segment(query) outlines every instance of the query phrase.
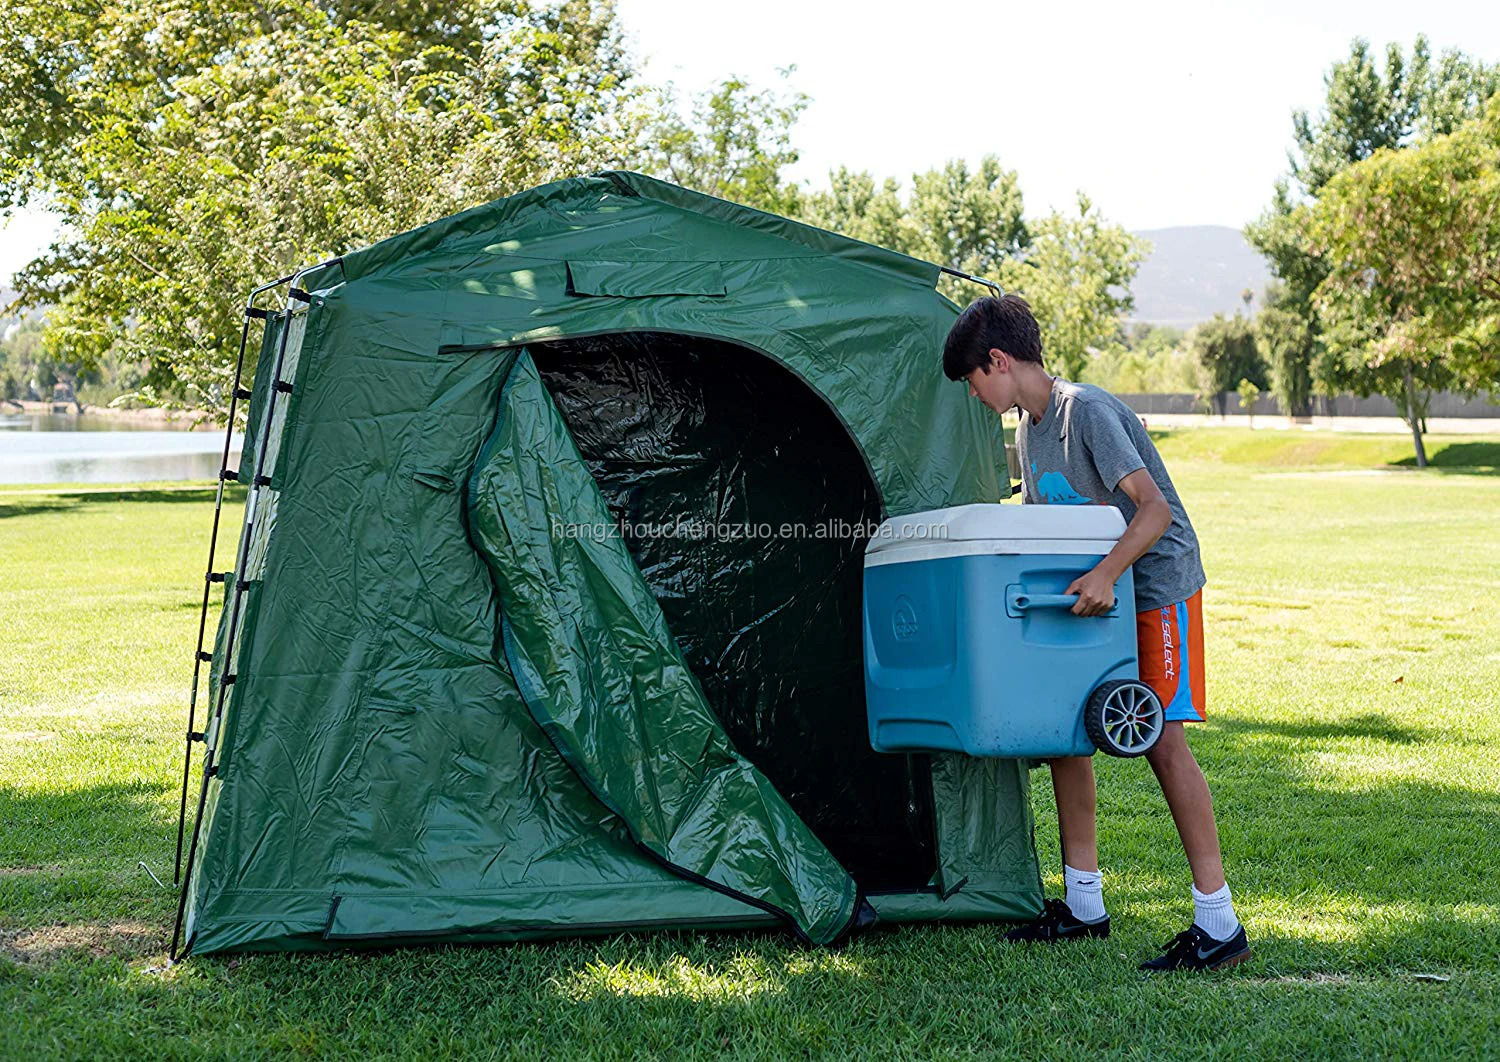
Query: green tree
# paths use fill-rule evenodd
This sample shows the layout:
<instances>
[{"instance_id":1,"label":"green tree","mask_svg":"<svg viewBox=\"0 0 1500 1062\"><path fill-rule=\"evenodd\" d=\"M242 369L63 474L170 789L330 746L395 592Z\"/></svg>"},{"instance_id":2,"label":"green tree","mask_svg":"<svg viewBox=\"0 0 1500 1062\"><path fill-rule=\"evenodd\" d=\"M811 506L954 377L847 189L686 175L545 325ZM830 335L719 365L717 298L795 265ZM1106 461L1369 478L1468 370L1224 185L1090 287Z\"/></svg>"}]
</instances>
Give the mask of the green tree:
<instances>
[{"instance_id":1,"label":"green tree","mask_svg":"<svg viewBox=\"0 0 1500 1062\"><path fill-rule=\"evenodd\" d=\"M1266 382L1265 368L1256 347L1254 330L1250 322L1240 314L1229 317L1220 314L1195 328L1189 338L1189 345L1200 371L1200 392L1221 416L1226 412L1225 394L1241 380L1248 380L1262 389Z\"/></svg>"},{"instance_id":2,"label":"green tree","mask_svg":"<svg viewBox=\"0 0 1500 1062\"><path fill-rule=\"evenodd\" d=\"M1078 377L1079 381L1096 385L1117 393L1128 394L1150 392L1151 356L1139 347L1129 347L1118 342L1108 342L1094 352Z\"/></svg>"},{"instance_id":3,"label":"green tree","mask_svg":"<svg viewBox=\"0 0 1500 1062\"><path fill-rule=\"evenodd\" d=\"M753 89L744 79L729 78L714 90L696 96L689 115L682 115L674 88L663 90L659 116L645 132L647 148L637 163L646 171L683 186L760 209L783 214L797 214L801 205L801 191L784 177L783 170L797 161L798 155L791 142L791 130L808 101L803 93ZM784 78L793 73L790 68L782 72Z\"/></svg>"},{"instance_id":4,"label":"green tree","mask_svg":"<svg viewBox=\"0 0 1500 1062\"><path fill-rule=\"evenodd\" d=\"M1249 379L1242 379L1235 390L1241 401L1241 406L1249 418L1249 423L1253 428L1254 407L1261 394L1261 388Z\"/></svg>"},{"instance_id":5,"label":"green tree","mask_svg":"<svg viewBox=\"0 0 1500 1062\"><path fill-rule=\"evenodd\" d=\"M24 318L6 327L0 340L0 397L9 400L25 397L40 362L44 359L43 346L45 328L41 320L36 318Z\"/></svg>"},{"instance_id":6,"label":"green tree","mask_svg":"<svg viewBox=\"0 0 1500 1062\"><path fill-rule=\"evenodd\" d=\"M1076 213L1055 213L1029 224L1030 242L1022 256L1003 262L999 274L1006 285L1027 297L1041 326L1048 359L1069 379L1079 379L1086 367L1091 350L1113 340L1119 329L1119 317L1134 306L1129 288L1139 264L1149 250L1149 243L1106 221L1084 194L1078 193Z\"/></svg>"},{"instance_id":7,"label":"green tree","mask_svg":"<svg viewBox=\"0 0 1500 1062\"><path fill-rule=\"evenodd\" d=\"M1291 416L1305 416L1309 412L1313 386L1314 358L1318 352L1309 318L1295 306L1286 306L1286 288L1275 281L1267 287L1263 300L1263 307L1254 320L1255 339L1258 351L1268 370L1270 389L1285 412Z\"/></svg>"},{"instance_id":8,"label":"green tree","mask_svg":"<svg viewBox=\"0 0 1500 1062\"><path fill-rule=\"evenodd\" d=\"M1003 167L995 156L985 156L974 169L959 159L914 176L910 193L904 200L899 183L890 179L878 184L871 174L840 169L830 175L829 189L809 194L803 201L802 220L970 274L995 280L1027 296L1042 328L1044 347L1066 375L1078 380L1086 365L1089 351L1116 338L1120 316L1132 306L1128 287L1149 245L1116 225L1109 224L1082 193L1078 197L1076 214L1054 214L1028 222L1016 173ZM969 282L945 276L939 289L962 305L981 293Z\"/></svg>"},{"instance_id":9,"label":"green tree","mask_svg":"<svg viewBox=\"0 0 1500 1062\"><path fill-rule=\"evenodd\" d=\"M1500 389L1500 156L1500 98L1495 97L1486 115L1412 150L1382 150L1328 182L1311 214L1310 238L1326 273L1314 299L1328 327L1326 340L1360 393L1382 393L1396 402L1411 429L1419 468L1427 463L1422 437L1430 394L1441 387L1455 387L1471 393Z\"/></svg>"},{"instance_id":10,"label":"green tree","mask_svg":"<svg viewBox=\"0 0 1500 1062\"><path fill-rule=\"evenodd\" d=\"M913 176L910 193L903 198L900 183L890 178L878 185L871 174L840 169L830 174L829 189L808 194L802 203L801 220L967 273L992 278L1028 245L1028 233L1017 174L1003 167L996 156L985 156L974 169L961 159ZM939 288L959 302L966 302L977 293L970 283L944 277Z\"/></svg>"},{"instance_id":11,"label":"green tree","mask_svg":"<svg viewBox=\"0 0 1500 1062\"><path fill-rule=\"evenodd\" d=\"M68 98L61 117L42 127L12 107L4 120L6 194L11 202L40 193L67 223L67 237L18 277L24 302L57 304L49 334L85 367L112 346L120 361L146 360L145 397L215 410L227 402L242 294L253 282L540 181L616 163L637 148L646 111L608 5L576 2L536 8L518 0L451 7L413 3L391 8L394 27L353 20L377 10L279 0L206 14L180 0L149 8L135 1L85 11L75 1L47 8L70 33L93 18L100 24L74 41L55 40L64 59L27 71L7 65L0 80ZM27 25L41 34L45 18L28 6ZM7 57L33 52L7 46Z\"/></svg>"},{"instance_id":12,"label":"green tree","mask_svg":"<svg viewBox=\"0 0 1500 1062\"><path fill-rule=\"evenodd\" d=\"M915 175L907 213L913 230L904 251L919 258L975 275L991 278L1028 247L1030 240L1017 173L1002 166L996 156L986 154L973 171L961 160L951 160L942 167ZM973 296L974 287L958 280L943 285L943 290L967 300Z\"/></svg>"},{"instance_id":13,"label":"green tree","mask_svg":"<svg viewBox=\"0 0 1500 1062\"><path fill-rule=\"evenodd\" d=\"M1500 67L1479 62L1455 50L1446 51L1434 62L1426 37L1418 36L1408 56L1396 43L1387 48L1382 69L1366 40L1355 38L1346 57L1333 65L1325 77L1325 99L1319 115L1295 111L1289 175L1277 182L1269 207L1245 231L1247 240L1267 257L1283 288L1278 305L1280 317L1297 316L1302 323L1292 331L1305 331L1313 346L1311 361L1318 390L1329 392L1351 385L1343 374L1343 359L1322 354L1322 330L1312 298L1325 276L1324 264L1308 244L1309 205L1338 173L1382 149L1397 149L1448 132L1483 109L1484 101L1500 87Z\"/></svg>"},{"instance_id":14,"label":"green tree","mask_svg":"<svg viewBox=\"0 0 1500 1062\"><path fill-rule=\"evenodd\" d=\"M8 104L0 123L0 208L10 207L67 180L85 152L102 134L129 135L131 123L145 121L177 97L177 82L215 64L224 53L254 39L269 48L302 30L365 22L400 35L410 56L438 48L457 66L516 18L554 36L554 47L586 50L604 43L598 34L610 26L609 9L571 2L535 11L522 0L464 0L450 5L422 0L222 0L211 5L194 0L15 0L7 4L0 36L0 95Z\"/></svg>"},{"instance_id":15,"label":"green tree","mask_svg":"<svg viewBox=\"0 0 1500 1062\"><path fill-rule=\"evenodd\" d=\"M841 167L829 173L827 189L809 193L802 199L800 218L809 223L856 239L904 252L915 242L914 226L907 216L907 207L901 196L900 185L895 178L887 178L878 185L871 173ZM1019 224L1019 205L1015 217Z\"/></svg>"}]
</instances>

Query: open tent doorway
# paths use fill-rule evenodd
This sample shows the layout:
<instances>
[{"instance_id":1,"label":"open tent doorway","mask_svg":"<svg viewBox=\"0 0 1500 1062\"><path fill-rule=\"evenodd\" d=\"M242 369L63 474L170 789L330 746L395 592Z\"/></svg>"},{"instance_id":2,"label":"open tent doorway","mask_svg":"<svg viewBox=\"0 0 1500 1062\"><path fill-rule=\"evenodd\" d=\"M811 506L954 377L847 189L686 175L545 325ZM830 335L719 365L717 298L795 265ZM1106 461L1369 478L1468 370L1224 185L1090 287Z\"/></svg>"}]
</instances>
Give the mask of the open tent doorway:
<instances>
[{"instance_id":1,"label":"open tent doorway","mask_svg":"<svg viewBox=\"0 0 1500 1062\"><path fill-rule=\"evenodd\" d=\"M826 402L795 374L754 350L721 340L656 332L632 332L530 345L529 350L707 699L738 749L760 769L866 892L922 888L934 875L931 791L926 757L880 755L866 741L860 611L862 556L869 530L881 519L880 496L861 451Z\"/></svg>"}]
</instances>

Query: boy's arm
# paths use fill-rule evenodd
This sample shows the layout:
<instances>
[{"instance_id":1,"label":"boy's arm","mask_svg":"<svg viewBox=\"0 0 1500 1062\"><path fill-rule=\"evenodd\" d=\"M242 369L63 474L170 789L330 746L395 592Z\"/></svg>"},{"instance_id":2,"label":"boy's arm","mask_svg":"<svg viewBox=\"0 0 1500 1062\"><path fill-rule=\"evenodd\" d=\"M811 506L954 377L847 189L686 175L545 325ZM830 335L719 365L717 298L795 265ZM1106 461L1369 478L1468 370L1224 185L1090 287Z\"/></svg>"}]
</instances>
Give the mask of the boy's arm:
<instances>
[{"instance_id":1,"label":"boy's arm","mask_svg":"<svg viewBox=\"0 0 1500 1062\"><path fill-rule=\"evenodd\" d=\"M1151 548L1171 524L1172 516L1169 505L1146 468L1139 468L1119 480L1118 486L1136 505L1136 512L1117 544L1091 571L1073 581L1065 592L1078 595L1079 599L1072 609L1073 614L1081 616L1097 616L1106 612L1114 605L1114 584L1135 562Z\"/></svg>"}]
</instances>

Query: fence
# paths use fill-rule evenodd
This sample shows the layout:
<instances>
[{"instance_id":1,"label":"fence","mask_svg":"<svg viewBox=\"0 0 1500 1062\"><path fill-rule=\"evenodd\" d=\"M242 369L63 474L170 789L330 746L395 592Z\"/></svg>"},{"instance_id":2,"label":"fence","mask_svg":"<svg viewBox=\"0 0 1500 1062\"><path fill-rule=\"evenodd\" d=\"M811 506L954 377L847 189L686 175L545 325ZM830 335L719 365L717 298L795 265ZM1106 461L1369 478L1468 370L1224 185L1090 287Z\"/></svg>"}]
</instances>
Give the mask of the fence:
<instances>
[{"instance_id":1,"label":"fence","mask_svg":"<svg viewBox=\"0 0 1500 1062\"><path fill-rule=\"evenodd\" d=\"M1399 417L1403 413L1393 402L1382 396L1363 398L1352 395L1341 395L1331 398L1316 397L1311 400L1309 414L1320 417ZM1141 415L1186 414L1203 414L1210 411L1205 399L1190 393L1167 394L1121 394L1117 396L1134 411ZM1428 418L1463 418L1500 419L1500 406L1485 398L1471 398L1451 393L1440 393L1432 396L1427 413ZM1236 392L1224 392L1214 397L1211 411L1215 414L1247 415L1240 397ZM1259 397L1250 413L1269 416L1287 415L1273 395L1264 394Z\"/></svg>"}]
</instances>

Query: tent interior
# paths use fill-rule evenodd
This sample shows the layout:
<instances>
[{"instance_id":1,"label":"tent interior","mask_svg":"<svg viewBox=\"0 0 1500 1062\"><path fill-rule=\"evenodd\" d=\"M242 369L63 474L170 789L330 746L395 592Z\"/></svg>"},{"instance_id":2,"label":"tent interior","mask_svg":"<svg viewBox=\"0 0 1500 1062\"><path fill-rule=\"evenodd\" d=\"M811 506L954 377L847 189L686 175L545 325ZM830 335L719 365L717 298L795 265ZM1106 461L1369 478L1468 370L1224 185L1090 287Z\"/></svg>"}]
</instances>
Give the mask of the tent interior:
<instances>
[{"instance_id":1,"label":"tent interior","mask_svg":"<svg viewBox=\"0 0 1500 1062\"><path fill-rule=\"evenodd\" d=\"M875 754L866 739L860 607L864 536L850 528L871 527L882 517L880 498L864 456L837 415L816 392L785 367L754 350L721 340L656 332L627 332L528 345L529 351L708 701L736 746L762 771L866 893L923 889L935 873L929 758Z\"/></svg>"}]
</instances>

